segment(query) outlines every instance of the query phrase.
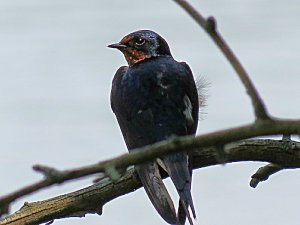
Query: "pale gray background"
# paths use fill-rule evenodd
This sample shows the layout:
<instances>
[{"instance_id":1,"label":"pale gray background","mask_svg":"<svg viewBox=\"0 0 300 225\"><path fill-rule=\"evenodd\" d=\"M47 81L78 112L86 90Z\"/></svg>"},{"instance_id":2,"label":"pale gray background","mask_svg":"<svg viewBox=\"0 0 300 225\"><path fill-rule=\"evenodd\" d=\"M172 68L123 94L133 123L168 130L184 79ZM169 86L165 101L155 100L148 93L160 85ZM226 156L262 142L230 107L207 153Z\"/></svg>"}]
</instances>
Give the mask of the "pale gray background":
<instances>
[{"instance_id":1,"label":"pale gray background","mask_svg":"<svg viewBox=\"0 0 300 225\"><path fill-rule=\"evenodd\" d=\"M101 0L0 0L0 160L0 196L40 179L40 175L31 171L31 166L38 163L65 169L93 163L124 153L126 149L117 124L109 105L109 95L112 77L118 67L125 64L123 56L115 50L108 49L106 45L120 40L125 34L141 28L153 29L167 39L175 58L189 63L195 75L203 75L211 83L209 103L204 120L200 121L199 134L235 126L251 122L254 119L249 99L242 85L227 61L208 37L189 16L171 0L167 1L155 0L149 1ZM300 118L300 71L299 67L300 49L300 4L298 0L247 0L243 1L231 0L195 0L191 2L206 16L213 15L217 18L219 29L244 65L273 115L288 118ZM300 182L298 171L288 171L277 174L254 190L248 184L250 177L262 163L253 163L249 162L196 170L193 182L193 195L198 216L197 225L288 225L299 224L298 209ZM112 225L127 224L149 225L158 224L165 224L155 211L142 189L130 194L119 198L104 206L103 216L90 215L82 219L70 219L60 220L53 223L62 225L73 224L108 224ZM16 210L26 201L40 200L90 185L92 178L51 188L17 201L12 209Z\"/></svg>"}]
</instances>

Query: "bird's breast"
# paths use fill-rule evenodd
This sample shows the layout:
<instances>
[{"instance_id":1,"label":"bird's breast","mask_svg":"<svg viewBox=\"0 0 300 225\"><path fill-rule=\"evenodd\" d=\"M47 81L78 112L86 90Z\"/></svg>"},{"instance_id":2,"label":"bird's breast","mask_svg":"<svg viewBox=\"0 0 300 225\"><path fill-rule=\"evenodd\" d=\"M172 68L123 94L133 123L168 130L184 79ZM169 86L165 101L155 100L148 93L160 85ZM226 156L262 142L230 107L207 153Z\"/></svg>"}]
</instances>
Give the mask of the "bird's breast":
<instances>
[{"instance_id":1,"label":"bird's breast","mask_svg":"<svg viewBox=\"0 0 300 225\"><path fill-rule=\"evenodd\" d=\"M164 128L169 129L171 126L174 131L176 127L183 127L186 121L186 116L190 116L190 112L186 110L187 104L187 100L185 96L184 91L181 86L179 76L177 70L173 70L174 67L163 64L159 64L155 66L141 64L139 67L130 67L125 75L123 76L121 84L121 91L123 107L126 107L126 118L128 122L135 121L141 124L150 124L150 123L158 129L163 130Z\"/></svg>"}]
</instances>

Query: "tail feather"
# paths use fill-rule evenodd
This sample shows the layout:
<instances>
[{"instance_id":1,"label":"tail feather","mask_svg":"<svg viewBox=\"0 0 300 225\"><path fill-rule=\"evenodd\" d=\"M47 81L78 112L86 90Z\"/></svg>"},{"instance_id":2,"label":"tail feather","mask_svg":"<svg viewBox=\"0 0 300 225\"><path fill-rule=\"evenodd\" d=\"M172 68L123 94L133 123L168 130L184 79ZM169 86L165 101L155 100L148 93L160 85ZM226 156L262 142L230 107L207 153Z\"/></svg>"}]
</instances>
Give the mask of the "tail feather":
<instances>
[{"instance_id":1,"label":"tail feather","mask_svg":"<svg viewBox=\"0 0 300 225\"><path fill-rule=\"evenodd\" d=\"M191 194L191 176L192 172L188 169L188 156L184 153L176 153L171 155L168 155L160 159L139 165L135 167L138 174L149 197L149 198L156 209L163 219L170 224L184 225L187 217L190 225L193 225L192 215L195 220L196 216L194 205ZM176 188L180 198L179 202L179 206L177 216L174 205L170 196L163 182L160 174L159 167L166 171L169 175ZM191 208L192 216L190 215L189 207Z\"/></svg>"},{"instance_id":2,"label":"tail feather","mask_svg":"<svg viewBox=\"0 0 300 225\"><path fill-rule=\"evenodd\" d=\"M196 218L195 208L192 200L191 191L191 174L188 167L188 158L186 153L177 153L165 156L162 160L167 171L171 179L175 186L180 197L178 213L177 223L184 224L187 216L190 224L193 225L193 221L189 211L189 207L190 207L194 218Z\"/></svg>"},{"instance_id":3,"label":"tail feather","mask_svg":"<svg viewBox=\"0 0 300 225\"><path fill-rule=\"evenodd\" d=\"M147 193L149 198L157 211L161 216L164 220L170 224L176 224L177 222L176 211L172 200L162 180L157 163L153 161L154 162L145 163L141 165L137 165L135 168L140 178L145 190Z\"/></svg>"},{"instance_id":4,"label":"tail feather","mask_svg":"<svg viewBox=\"0 0 300 225\"><path fill-rule=\"evenodd\" d=\"M185 218L188 218L190 225L193 225L193 221L190 215L190 213L188 209L188 205L186 205L186 203L181 197L180 200L182 206L184 210L185 216ZM178 214L178 221L180 221L179 216ZM184 218L184 223L181 224L184 224L185 223L185 219Z\"/></svg>"},{"instance_id":5,"label":"tail feather","mask_svg":"<svg viewBox=\"0 0 300 225\"><path fill-rule=\"evenodd\" d=\"M184 190L180 191L178 191L180 198L179 202L178 215L178 221L180 221L179 225L180 224L184 224L186 219L187 218L188 218L190 225L193 225L193 221L190 214L189 207L191 208L192 214L194 219L196 219L196 215L194 206L190 190L190 187L187 186Z\"/></svg>"},{"instance_id":6,"label":"tail feather","mask_svg":"<svg viewBox=\"0 0 300 225\"><path fill-rule=\"evenodd\" d=\"M182 192L181 190L179 194L180 196L180 202L183 202L183 208L185 208L184 206L187 205L187 208L190 207L192 212L193 217L194 219L196 218L196 214L192 198L191 193L191 186L189 185L187 185Z\"/></svg>"}]
</instances>

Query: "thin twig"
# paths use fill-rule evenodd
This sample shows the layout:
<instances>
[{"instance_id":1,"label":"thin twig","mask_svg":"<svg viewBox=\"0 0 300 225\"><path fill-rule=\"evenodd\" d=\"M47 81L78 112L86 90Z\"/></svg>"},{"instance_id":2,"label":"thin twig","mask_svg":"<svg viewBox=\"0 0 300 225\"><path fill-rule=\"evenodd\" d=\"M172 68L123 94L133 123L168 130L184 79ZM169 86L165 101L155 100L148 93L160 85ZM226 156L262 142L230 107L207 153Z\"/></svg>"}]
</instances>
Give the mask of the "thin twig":
<instances>
[{"instance_id":1,"label":"thin twig","mask_svg":"<svg viewBox=\"0 0 300 225\"><path fill-rule=\"evenodd\" d=\"M249 78L248 74L230 48L221 35L217 30L215 19L213 17L209 17L207 20L190 4L184 0L173 0L177 3L205 30L210 36L214 41L234 68L246 89L252 101L252 104L254 108L255 115L257 120L269 120L270 118L268 114L265 106L255 87Z\"/></svg>"},{"instance_id":2,"label":"thin twig","mask_svg":"<svg viewBox=\"0 0 300 225\"><path fill-rule=\"evenodd\" d=\"M270 164L267 165L259 168L256 173L251 176L250 186L253 188L256 188L259 183L263 181L266 181L269 177L275 173L276 173L284 169L283 167L275 164L270 163Z\"/></svg>"}]
</instances>

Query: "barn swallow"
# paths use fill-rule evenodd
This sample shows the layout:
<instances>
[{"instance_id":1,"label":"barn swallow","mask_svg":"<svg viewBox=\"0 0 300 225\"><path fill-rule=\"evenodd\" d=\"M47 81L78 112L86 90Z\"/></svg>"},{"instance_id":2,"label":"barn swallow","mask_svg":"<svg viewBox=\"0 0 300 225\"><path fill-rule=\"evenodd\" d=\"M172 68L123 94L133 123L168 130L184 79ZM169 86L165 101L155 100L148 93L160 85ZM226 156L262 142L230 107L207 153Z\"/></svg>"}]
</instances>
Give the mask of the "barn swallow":
<instances>
[{"instance_id":1,"label":"barn swallow","mask_svg":"<svg viewBox=\"0 0 300 225\"><path fill-rule=\"evenodd\" d=\"M125 36L119 43L108 45L108 47L118 49L123 53L129 66L123 66L118 69L112 81L111 100L111 108L115 114L124 138L128 149L130 151L143 146L150 145L170 138L176 136L195 135L198 123L199 105L198 95L196 86L191 69L185 62L177 62L172 56L167 42L158 34L149 30L139 30ZM196 215L191 193L191 183L192 179L191 158L187 152L181 152L163 156L151 161L136 165L135 168L144 187L152 203L158 212L165 221L170 224L185 224L186 218L188 218L190 225L194 224L190 213L190 209L195 220ZM179 205L177 214L172 200L162 180L160 170L167 172L171 179L179 195Z\"/></svg>"}]
</instances>

